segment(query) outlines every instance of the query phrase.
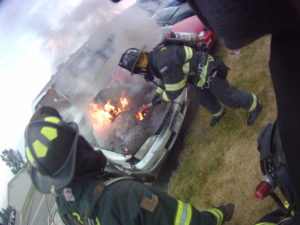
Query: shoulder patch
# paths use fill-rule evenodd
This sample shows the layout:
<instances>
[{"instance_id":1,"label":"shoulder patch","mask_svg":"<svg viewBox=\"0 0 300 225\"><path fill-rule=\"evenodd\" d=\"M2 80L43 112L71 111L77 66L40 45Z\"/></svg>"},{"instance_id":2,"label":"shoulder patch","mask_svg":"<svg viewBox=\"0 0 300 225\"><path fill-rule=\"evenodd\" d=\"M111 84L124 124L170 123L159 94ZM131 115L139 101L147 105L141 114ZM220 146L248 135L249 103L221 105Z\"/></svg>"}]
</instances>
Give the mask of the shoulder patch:
<instances>
[{"instance_id":1,"label":"shoulder patch","mask_svg":"<svg viewBox=\"0 0 300 225\"><path fill-rule=\"evenodd\" d=\"M75 200L74 196L72 192L72 189L70 188L64 188L63 191L64 196L66 200L66 201L70 201L74 202Z\"/></svg>"},{"instance_id":2,"label":"shoulder patch","mask_svg":"<svg viewBox=\"0 0 300 225\"><path fill-rule=\"evenodd\" d=\"M158 196L152 193L147 190L146 190L140 203L141 208L142 208L148 211L153 213L155 210L157 206L159 199L158 201Z\"/></svg>"},{"instance_id":3,"label":"shoulder patch","mask_svg":"<svg viewBox=\"0 0 300 225\"><path fill-rule=\"evenodd\" d=\"M164 72L168 71L168 66L164 65L166 66L163 66L162 69L161 67L159 71L161 72L159 73L166 73Z\"/></svg>"}]
</instances>

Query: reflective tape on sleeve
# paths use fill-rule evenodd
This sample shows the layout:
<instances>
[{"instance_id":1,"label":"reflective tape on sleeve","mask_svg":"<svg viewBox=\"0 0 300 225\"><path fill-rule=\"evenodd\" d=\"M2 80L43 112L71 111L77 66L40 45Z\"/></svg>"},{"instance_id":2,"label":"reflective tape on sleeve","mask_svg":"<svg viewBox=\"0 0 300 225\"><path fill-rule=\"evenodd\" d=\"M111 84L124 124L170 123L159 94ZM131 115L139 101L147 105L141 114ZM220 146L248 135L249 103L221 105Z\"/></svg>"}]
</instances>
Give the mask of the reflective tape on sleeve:
<instances>
[{"instance_id":1,"label":"reflective tape on sleeve","mask_svg":"<svg viewBox=\"0 0 300 225\"><path fill-rule=\"evenodd\" d=\"M169 102L170 100L168 96L165 91L162 93L162 97L164 101Z\"/></svg>"},{"instance_id":2,"label":"reflective tape on sleeve","mask_svg":"<svg viewBox=\"0 0 300 225\"><path fill-rule=\"evenodd\" d=\"M156 89L156 93L161 94L163 91L163 89L159 87Z\"/></svg>"},{"instance_id":3,"label":"reflective tape on sleeve","mask_svg":"<svg viewBox=\"0 0 300 225\"><path fill-rule=\"evenodd\" d=\"M184 46L185 53L186 57L185 55L185 61L186 61L192 58L193 56L193 51L190 47L186 46Z\"/></svg>"},{"instance_id":4,"label":"reflective tape on sleeve","mask_svg":"<svg viewBox=\"0 0 300 225\"><path fill-rule=\"evenodd\" d=\"M177 210L175 218L175 225L189 225L191 221L192 215L192 208L190 204L183 203L182 201L178 200L177 203Z\"/></svg>"},{"instance_id":5,"label":"reflective tape on sleeve","mask_svg":"<svg viewBox=\"0 0 300 225\"><path fill-rule=\"evenodd\" d=\"M176 91L184 88L185 86L187 81L187 77L184 78L184 79L177 83L173 84L165 84L166 90L167 91Z\"/></svg>"},{"instance_id":6,"label":"reflective tape on sleeve","mask_svg":"<svg viewBox=\"0 0 300 225\"><path fill-rule=\"evenodd\" d=\"M217 224L215 225L221 225L223 221L223 214L219 209L213 208L214 209L209 209L208 212L209 212L215 216L217 220Z\"/></svg>"}]
</instances>

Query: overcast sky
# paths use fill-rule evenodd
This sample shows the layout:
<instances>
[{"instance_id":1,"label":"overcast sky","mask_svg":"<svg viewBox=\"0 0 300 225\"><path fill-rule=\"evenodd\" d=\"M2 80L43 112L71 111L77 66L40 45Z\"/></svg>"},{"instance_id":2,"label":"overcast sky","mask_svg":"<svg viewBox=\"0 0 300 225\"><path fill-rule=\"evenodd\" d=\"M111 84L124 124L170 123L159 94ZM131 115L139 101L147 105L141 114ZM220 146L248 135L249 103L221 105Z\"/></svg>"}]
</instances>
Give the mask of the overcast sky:
<instances>
[{"instance_id":1,"label":"overcast sky","mask_svg":"<svg viewBox=\"0 0 300 225\"><path fill-rule=\"evenodd\" d=\"M55 72L55 67L65 60L67 56L83 44L93 31L97 25L108 20L114 15L133 4L136 0L125 0L118 4L114 4L107 0L28 0L24 1L16 0L0 0L0 102L1 106L0 127L0 151L11 148L20 151L24 156L24 150L20 142L23 136L24 130L32 113L31 104L34 99ZM0 207L3 208L7 206L7 183L12 177L12 175L4 163L0 159L0 185L1 189L0 200Z\"/></svg>"}]
</instances>

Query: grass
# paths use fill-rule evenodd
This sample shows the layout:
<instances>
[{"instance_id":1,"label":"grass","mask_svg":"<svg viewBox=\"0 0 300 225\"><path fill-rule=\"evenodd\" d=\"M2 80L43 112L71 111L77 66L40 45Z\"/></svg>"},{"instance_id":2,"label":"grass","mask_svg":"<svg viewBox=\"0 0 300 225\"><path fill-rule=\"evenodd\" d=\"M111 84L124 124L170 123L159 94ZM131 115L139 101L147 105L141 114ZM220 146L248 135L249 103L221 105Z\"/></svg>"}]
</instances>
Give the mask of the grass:
<instances>
[{"instance_id":1,"label":"grass","mask_svg":"<svg viewBox=\"0 0 300 225\"><path fill-rule=\"evenodd\" d=\"M275 98L269 73L268 65L270 38L268 36L258 40L245 48L240 49L240 55L231 55L229 50L220 47L217 54L221 56L225 62L231 69L227 78L232 85L247 90L256 94L262 103L263 107L262 113L254 124L249 127L246 123L248 113L241 109L233 109L226 107L228 112L218 125L213 128L209 127L209 123L211 116L206 109L200 107L192 124L187 131L183 140L183 149L180 155L178 169L173 173L168 191L172 196L190 203L201 210L216 206L223 202L233 202L236 206L235 214L233 218L228 224L254 224L263 215L276 207L272 200L268 198L262 201L256 200L253 195L254 189L262 177L259 165L259 155L256 146L256 138L263 126L275 120L276 116L276 109Z\"/></svg>"}]
</instances>

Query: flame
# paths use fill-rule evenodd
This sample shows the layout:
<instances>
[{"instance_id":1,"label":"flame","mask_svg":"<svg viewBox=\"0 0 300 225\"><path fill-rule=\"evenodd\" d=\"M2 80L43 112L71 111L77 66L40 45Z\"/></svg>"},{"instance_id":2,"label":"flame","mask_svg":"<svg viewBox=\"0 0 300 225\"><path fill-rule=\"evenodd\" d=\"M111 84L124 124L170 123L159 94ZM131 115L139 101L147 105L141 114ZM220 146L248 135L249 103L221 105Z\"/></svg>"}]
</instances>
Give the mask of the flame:
<instances>
[{"instance_id":1,"label":"flame","mask_svg":"<svg viewBox=\"0 0 300 225\"><path fill-rule=\"evenodd\" d=\"M136 119L139 120L143 120L147 114L148 110L149 110L149 106L147 105L143 105L140 109L136 114Z\"/></svg>"},{"instance_id":2,"label":"flame","mask_svg":"<svg viewBox=\"0 0 300 225\"><path fill-rule=\"evenodd\" d=\"M127 107L129 103L127 98L122 96L116 106L112 104L110 99L107 101L104 106L99 105L101 104L94 103L90 103L89 114L89 116L91 120L93 128L98 129L105 128L111 125L112 122L115 118L117 116L123 112L124 112Z\"/></svg>"},{"instance_id":3,"label":"flame","mask_svg":"<svg viewBox=\"0 0 300 225\"><path fill-rule=\"evenodd\" d=\"M137 120L143 120L144 118L144 116L142 112L137 112L136 117Z\"/></svg>"}]
</instances>

